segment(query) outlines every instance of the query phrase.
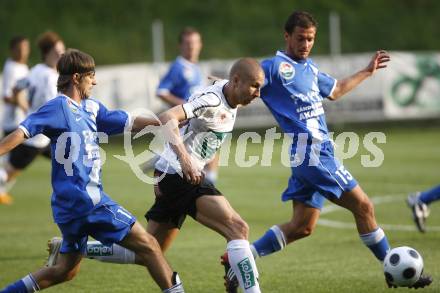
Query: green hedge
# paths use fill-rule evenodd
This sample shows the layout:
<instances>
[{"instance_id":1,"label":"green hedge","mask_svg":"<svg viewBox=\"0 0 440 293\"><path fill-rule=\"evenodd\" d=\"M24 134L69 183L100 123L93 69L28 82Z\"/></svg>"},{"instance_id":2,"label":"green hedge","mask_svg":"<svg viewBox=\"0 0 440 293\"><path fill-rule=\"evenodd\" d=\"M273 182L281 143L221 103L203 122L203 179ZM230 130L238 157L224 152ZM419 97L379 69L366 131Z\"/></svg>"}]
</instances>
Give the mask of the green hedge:
<instances>
[{"instance_id":1,"label":"green hedge","mask_svg":"<svg viewBox=\"0 0 440 293\"><path fill-rule=\"evenodd\" d=\"M32 64L39 62L39 56L35 43L36 36L45 30L50 29L60 32L69 47L76 47L94 55L98 64L107 64L151 61L151 22L155 19L162 19L165 33L166 59L171 60L177 52L176 36L183 26L190 25L198 27L203 34L205 44L201 59L224 58L234 58L242 56L263 56L272 54L276 49L283 47L282 27L287 16L295 9L307 10L314 14L320 24L318 35L314 50L314 54L328 54L329 43L328 32L328 17L330 10L340 13L342 32L342 53L372 51L382 47L391 50L438 50L440 46L440 26L438 22L440 15L440 0L335 0L299 1L255 0L251 1L237 0L183 0L179 1L163 0L159 1L145 0L79 0L73 1L51 0L0 0L0 61L4 60L8 53L8 39L15 34L23 34L31 38L33 43Z\"/></svg>"}]
</instances>

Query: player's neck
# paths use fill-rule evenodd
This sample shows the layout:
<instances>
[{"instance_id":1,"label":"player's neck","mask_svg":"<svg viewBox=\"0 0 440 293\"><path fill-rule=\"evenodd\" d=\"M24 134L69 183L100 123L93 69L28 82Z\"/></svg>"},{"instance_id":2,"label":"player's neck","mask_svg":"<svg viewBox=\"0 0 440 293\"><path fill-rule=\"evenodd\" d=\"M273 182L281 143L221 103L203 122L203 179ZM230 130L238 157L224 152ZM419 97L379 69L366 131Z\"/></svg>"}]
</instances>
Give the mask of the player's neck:
<instances>
[{"instance_id":1,"label":"player's neck","mask_svg":"<svg viewBox=\"0 0 440 293\"><path fill-rule=\"evenodd\" d=\"M307 59L308 58L302 58L295 56L295 54L286 49L284 52L288 57L295 61L300 63L304 63Z\"/></svg>"},{"instance_id":2,"label":"player's neck","mask_svg":"<svg viewBox=\"0 0 440 293\"><path fill-rule=\"evenodd\" d=\"M230 82L229 82L225 84L222 91L228 104L231 108L235 108L239 105L238 104L236 101L236 100L233 95L232 86Z\"/></svg>"},{"instance_id":3,"label":"player's neck","mask_svg":"<svg viewBox=\"0 0 440 293\"><path fill-rule=\"evenodd\" d=\"M183 58L187 61L191 63L197 63L198 61L198 57L196 56L186 56L182 55Z\"/></svg>"},{"instance_id":4,"label":"player's neck","mask_svg":"<svg viewBox=\"0 0 440 293\"><path fill-rule=\"evenodd\" d=\"M11 57L11 60L17 63L24 64L28 63L27 62L27 59L22 57Z\"/></svg>"},{"instance_id":5,"label":"player's neck","mask_svg":"<svg viewBox=\"0 0 440 293\"><path fill-rule=\"evenodd\" d=\"M72 100L79 104L81 103L81 97L78 91L72 86L71 86L66 90L61 93L68 97Z\"/></svg>"}]
</instances>

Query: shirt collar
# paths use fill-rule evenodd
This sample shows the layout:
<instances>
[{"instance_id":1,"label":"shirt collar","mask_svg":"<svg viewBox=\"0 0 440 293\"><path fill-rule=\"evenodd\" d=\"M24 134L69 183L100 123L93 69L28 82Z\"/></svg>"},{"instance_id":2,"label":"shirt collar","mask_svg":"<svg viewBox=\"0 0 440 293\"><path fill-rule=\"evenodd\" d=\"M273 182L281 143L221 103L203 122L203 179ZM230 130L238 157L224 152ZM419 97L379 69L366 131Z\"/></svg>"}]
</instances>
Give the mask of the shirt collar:
<instances>
[{"instance_id":1,"label":"shirt collar","mask_svg":"<svg viewBox=\"0 0 440 293\"><path fill-rule=\"evenodd\" d=\"M295 64L306 64L308 60L308 58L306 59L296 60L292 58L284 52L282 51L277 51L276 56L282 57L283 58Z\"/></svg>"}]
</instances>

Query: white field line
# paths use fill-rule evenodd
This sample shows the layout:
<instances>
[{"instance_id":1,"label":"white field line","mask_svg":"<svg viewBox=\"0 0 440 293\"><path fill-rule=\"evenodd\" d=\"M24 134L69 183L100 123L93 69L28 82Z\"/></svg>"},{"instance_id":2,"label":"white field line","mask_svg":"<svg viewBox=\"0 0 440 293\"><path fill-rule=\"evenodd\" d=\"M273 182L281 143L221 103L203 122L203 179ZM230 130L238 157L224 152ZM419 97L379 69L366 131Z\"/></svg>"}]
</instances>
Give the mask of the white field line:
<instances>
[{"instance_id":1,"label":"white field line","mask_svg":"<svg viewBox=\"0 0 440 293\"><path fill-rule=\"evenodd\" d=\"M349 223L339 221L320 218L318 222L319 225L329 227L341 229L356 229L354 221ZM379 196L370 198L375 205L392 202L399 201L404 201L405 199L402 194L394 194L396 195ZM384 230L401 231L418 231L414 225L385 224L381 223L379 224ZM343 208L333 204L324 206L321 212L321 216L327 214L343 209ZM429 223L427 226L427 232L431 231L440 232L440 226L429 226ZM407 217L412 217L411 211L408 209ZM400 216L399 214L395 217Z\"/></svg>"}]
</instances>

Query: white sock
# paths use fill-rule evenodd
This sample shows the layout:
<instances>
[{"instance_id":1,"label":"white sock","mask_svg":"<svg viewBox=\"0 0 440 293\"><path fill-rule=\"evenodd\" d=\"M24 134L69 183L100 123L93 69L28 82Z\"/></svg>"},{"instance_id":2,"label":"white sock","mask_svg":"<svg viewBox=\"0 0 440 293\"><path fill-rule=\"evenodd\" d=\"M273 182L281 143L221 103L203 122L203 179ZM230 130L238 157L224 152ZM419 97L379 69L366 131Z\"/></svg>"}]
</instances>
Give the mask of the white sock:
<instances>
[{"instance_id":1,"label":"white sock","mask_svg":"<svg viewBox=\"0 0 440 293\"><path fill-rule=\"evenodd\" d=\"M27 292L35 292L40 290L40 288L39 286L32 275L30 274L29 274L23 278L22 279L23 282L27 290Z\"/></svg>"},{"instance_id":2,"label":"white sock","mask_svg":"<svg viewBox=\"0 0 440 293\"><path fill-rule=\"evenodd\" d=\"M228 257L231 267L236 275L239 282L240 286L244 291L246 293L261 293L258 281L258 272L253 255L252 254L248 240L233 240L227 243L227 247Z\"/></svg>"},{"instance_id":3,"label":"white sock","mask_svg":"<svg viewBox=\"0 0 440 293\"><path fill-rule=\"evenodd\" d=\"M135 254L134 252L123 247L119 245L115 244L109 247L104 245L98 241L87 241L87 252L86 257L90 259L96 259L103 262L106 262L122 264L135 264Z\"/></svg>"},{"instance_id":4,"label":"white sock","mask_svg":"<svg viewBox=\"0 0 440 293\"><path fill-rule=\"evenodd\" d=\"M184 293L184 290L183 285L177 272L174 272L173 275L173 281L172 279L173 286L167 289L163 290L163 293Z\"/></svg>"}]
</instances>

